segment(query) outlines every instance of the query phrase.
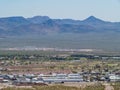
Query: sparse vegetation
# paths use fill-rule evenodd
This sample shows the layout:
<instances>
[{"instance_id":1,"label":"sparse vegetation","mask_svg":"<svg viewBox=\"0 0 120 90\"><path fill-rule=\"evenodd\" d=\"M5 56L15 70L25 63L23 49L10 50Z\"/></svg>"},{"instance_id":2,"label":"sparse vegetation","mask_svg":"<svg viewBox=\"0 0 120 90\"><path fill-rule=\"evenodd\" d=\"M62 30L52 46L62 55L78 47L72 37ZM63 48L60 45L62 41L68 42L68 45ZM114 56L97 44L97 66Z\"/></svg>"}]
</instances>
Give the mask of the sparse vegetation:
<instances>
[{"instance_id":1,"label":"sparse vegetation","mask_svg":"<svg viewBox=\"0 0 120 90\"><path fill-rule=\"evenodd\" d=\"M33 86L33 88L10 88L10 87L2 89L3 90L104 90L105 87L101 85L88 86L84 88L71 87L59 85L55 85L57 86Z\"/></svg>"},{"instance_id":2,"label":"sparse vegetation","mask_svg":"<svg viewBox=\"0 0 120 90\"><path fill-rule=\"evenodd\" d=\"M22 72L33 72L31 71L37 72L42 71L56 72L61 71L65 72L67 71L75 73L80 72L86 72L91 73L92 71L101 72L101 75L103 72L103 74L110 71L111 72L117 72L120 68L120 64L119 60L111 60L112 56L106 55L104 55L104 57L108 57L111 59L103 60L102 61L102 56L96 57L93 55L84 54L77 52L73 52L72 54L68 52L62 52L44 51L0 51L0 64L3 68L7 66L6 72L2 71L3 73ZM10 72L9 70L10 68Z\"/></svg>"},{"instance_id":3,"label":"sparse vegetation","mask_svg":"<svg viewBox=\"0 0 120 90\"><path fill-rule=\"evenodd\" d=\"M111 84L114 88L114 90L120 90L120 82L115 82L117 83L113 83Z\"/></svg>"}]
</instances>

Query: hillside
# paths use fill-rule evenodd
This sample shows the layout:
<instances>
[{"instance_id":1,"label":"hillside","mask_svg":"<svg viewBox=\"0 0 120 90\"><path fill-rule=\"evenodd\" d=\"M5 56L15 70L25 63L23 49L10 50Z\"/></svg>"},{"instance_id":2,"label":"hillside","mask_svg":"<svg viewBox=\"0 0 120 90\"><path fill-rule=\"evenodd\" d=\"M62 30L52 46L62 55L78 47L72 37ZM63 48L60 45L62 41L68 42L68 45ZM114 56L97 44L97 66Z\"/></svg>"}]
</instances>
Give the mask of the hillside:
<instances>
[{"instance_id":1,"label":"hillside","mask_svg":"<svg viewBox=\"0 0 120 90\"><path fill-rule=\"evenodd\" d=\"M42 48L40 47L51 48L55 48L82 49L96 49L100 50L120 52L120 46L119 48L120 42L120 22L112 22L104 21L100 19L93 16L91 16L85 19L86 20L82 20L62 19L52 19L47 16L36 16L31 18L17 17L12 17L0 18L0 48L10 48L19 47L17 48L26 47L35 47Z\"/></svg>"},{"instance_id":2,"label":"hillside","mask_svg":"<svg viewBox=\"0 0 120 90\"><path fill-rule=\"evenodd\" d=\"M12 17L0 18L0 35L3 36L16 36L20 35L21 36L34 34L35 35L47 34L60 33L84 33L95 32L99 33L116 32L120 32L120 22L112 22L104 21L93 16L91 16L84 20L79 21L81 20L64 19L52 19L47 16L37 16L30 18L19 17L15 16L17 17Z\"/></svg>"}]
</instances>

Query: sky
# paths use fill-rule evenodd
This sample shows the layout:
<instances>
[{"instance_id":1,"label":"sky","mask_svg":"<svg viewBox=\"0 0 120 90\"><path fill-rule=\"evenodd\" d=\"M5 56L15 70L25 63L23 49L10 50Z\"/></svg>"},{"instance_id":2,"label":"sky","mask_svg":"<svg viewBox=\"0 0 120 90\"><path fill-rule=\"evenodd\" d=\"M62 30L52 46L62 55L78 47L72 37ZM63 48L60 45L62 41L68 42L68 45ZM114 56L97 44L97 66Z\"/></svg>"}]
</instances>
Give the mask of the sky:
<instances>
[{"instance_id":1,"label":"sky","mask_svg":"<svg viewBox=\"0 0 120 90\"><path fill-rule=\"evenodd\" d=\"M48 16L55 19L57 18L61 19L68 18L79 20L82 20L92 15L93 16L103 19L103 20L117 22L119 21L120 23L120 0L0 0L0 17L5 17L18 16L31 17L40 15L41 16Z\"/></svg>"}]
</instances>

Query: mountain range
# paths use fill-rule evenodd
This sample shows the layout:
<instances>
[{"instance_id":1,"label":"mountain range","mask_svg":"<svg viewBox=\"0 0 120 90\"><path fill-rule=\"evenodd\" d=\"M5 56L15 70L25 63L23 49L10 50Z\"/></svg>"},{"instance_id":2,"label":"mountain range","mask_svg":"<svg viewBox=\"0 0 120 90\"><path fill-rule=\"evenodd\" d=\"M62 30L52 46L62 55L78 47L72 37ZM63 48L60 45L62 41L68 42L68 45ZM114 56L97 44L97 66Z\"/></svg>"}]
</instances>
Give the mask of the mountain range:
<instances>
[{"instance_id":1,"label":"mountain range","mask_svg":"<svg viewBox=\"0 0 120 90\"><path fill-rule=\"evenodd\" d=\"M45 34L62 33L87 33L94 32L99 33L116 32L120 32L120 22L110 22L102 20L93 16L91 16L85 19L86 20L81 20L65 19L52 19L47 16L35 16L31 18L26 18L19 16L15 16L17 17L10 17L0 18L0 36L10 36L27 35L38 35Z\"/></svg>"}]
</instances>

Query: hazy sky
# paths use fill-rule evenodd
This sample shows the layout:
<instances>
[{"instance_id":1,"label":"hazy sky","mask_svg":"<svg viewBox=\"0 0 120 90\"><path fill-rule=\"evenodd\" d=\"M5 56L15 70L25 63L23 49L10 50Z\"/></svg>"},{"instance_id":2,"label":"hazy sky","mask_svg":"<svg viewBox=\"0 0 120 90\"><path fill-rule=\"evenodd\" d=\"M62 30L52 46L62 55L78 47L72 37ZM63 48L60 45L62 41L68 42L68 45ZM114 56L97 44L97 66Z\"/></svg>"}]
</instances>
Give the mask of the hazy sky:
<instances>
[{"instance_id":1,"label":"hazy sky","mask_svg":"<svg viewBox=\"0 0 120 90\"><path fill-rule=\"evenodd\" d=\"M68 18L77 19L81 20L87 18L89 16L93 15L104 20L111 21L120 21L120 0L0 0L0 17L16 16L33 17L31 16L42 15L42 16L44 15L48 16L52 18Z\"/></svg>"}]
</instances>

